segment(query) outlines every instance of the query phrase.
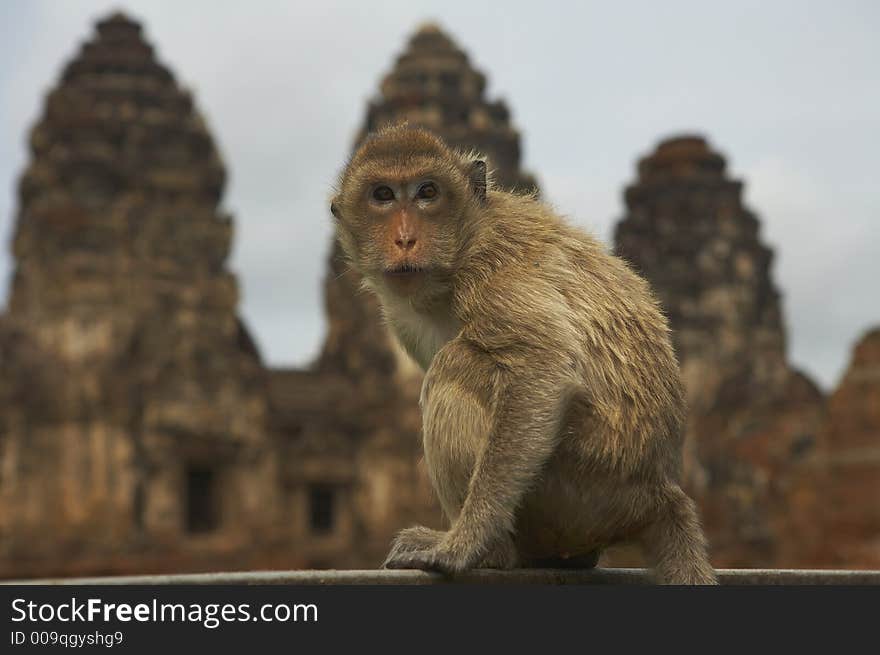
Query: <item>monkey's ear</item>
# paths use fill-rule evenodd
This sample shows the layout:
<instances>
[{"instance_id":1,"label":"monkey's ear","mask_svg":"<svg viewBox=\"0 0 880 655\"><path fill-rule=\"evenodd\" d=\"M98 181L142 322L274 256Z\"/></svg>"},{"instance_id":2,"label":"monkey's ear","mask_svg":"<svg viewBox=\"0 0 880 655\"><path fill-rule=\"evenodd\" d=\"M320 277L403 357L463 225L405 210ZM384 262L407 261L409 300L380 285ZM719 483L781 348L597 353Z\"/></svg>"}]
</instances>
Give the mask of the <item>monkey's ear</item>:
<instances>
[{"instance_id":1,"label":"monkey's ear","mask_svg":"<svg viewBox=\"0 0 880 655\"><path fill-rule=\"evenodd\" d=\"M467 175L471 187L475 195L480 202L485 202L487 193L487 171L486 162L482 160L475 160L470 163Z\"/></svg>"},{"instance_id":2,"label":"monkey's ear","mask_svg":"<svg viewBox=\"0 0 880 655\"><path fill-rule=\"evenodd\" d=\"M341 218L340 214L339 209L335 201L330 203L330 210L331 214L336 218L339 219Z\"/></svg>"}]
</instances>

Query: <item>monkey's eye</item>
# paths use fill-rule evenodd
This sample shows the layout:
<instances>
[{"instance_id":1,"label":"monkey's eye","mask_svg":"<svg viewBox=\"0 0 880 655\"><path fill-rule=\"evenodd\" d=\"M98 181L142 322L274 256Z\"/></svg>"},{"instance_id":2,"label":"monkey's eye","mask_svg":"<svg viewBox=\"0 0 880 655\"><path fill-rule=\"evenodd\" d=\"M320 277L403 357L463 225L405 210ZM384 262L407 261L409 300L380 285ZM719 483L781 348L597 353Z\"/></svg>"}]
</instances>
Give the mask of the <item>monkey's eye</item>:
<instances>
[{"instance_id":1,"label":"monkey's eye","mask_svg":"<svg viewBox=\"0 0 880 655\"><path fill-rule=\"evenodd\" d=\"M373 199L380 202L388 202L394 199L394 194L391 188L387 186L384 185L376 187L373 191L372 194Z\"/></svg>"},{"instance_id":2,"label":"monkey's eye","mask_svg":"<svg viewBox=\"0 0 880 655\"><path fill-rule=\"evenodd\" d=\"M437 196L438 190L435 184L431 182L429 182L420 186L416 194L416 199L433 199Z\"/></svg>"}]
</instances>

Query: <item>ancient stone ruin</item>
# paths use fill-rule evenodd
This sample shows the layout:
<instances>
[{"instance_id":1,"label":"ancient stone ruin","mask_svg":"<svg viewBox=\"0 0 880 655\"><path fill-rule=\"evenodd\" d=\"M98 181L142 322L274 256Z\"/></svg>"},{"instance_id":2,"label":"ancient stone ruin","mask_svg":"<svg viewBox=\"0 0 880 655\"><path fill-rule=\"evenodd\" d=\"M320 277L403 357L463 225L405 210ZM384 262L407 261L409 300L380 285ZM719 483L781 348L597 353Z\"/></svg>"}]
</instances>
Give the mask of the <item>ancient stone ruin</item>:
<instances>
[{"instance_id":1,"label":"ancient stone ruin","mask_svg":"<svg viewBox=\"0 0 880 655\"><path fill-rule=\"evenodd\" d=\"M755 398L775 393L786 380L785 338L779 294L769 275L773 252L759 240L759 219L741 203L742 183L726 176L724 159L710 149L704 139L693 135L663 141L652 154L638 161L638 180L624 191L627 215L617 226L615 237L617 251L652 282L674 328L674 338L689 396L690 406L698 411L709 410L728 384Z\"/></svg>"},{"instance_id":2,"label":"ancient stone ruin","mask_svg":"<svg viewBox=\"0 0 880 655\"><path fill-rule=\"evenodd\" d=\"M21 179L13 249L16 265L8 308L2 319L0 420L2 439L0 554L5 572L50 571L56 568L125 568L128 557L148 567L153 560L186 567L203 555L239 557L266 530L276 530L277 489L268 423L266 376L255 348L237 314L238 284L225 265L232 239L232 218L217 210L226 174L212 139L189 94L182 90L142 37L140 26L119 13L98 22L96 33L65 68L30 136L31 160Z\"/></svg>"},{"instance_id":3,"label":"ancient stone ruin","mask_svg":"<svg viewBox=\"0 0 880 655\"><path fill-rule=\"evenodd\" d=\"M779 561L795 561L807 566L843 568L880 568L880 326L865 333L855 346L848 366L837 389L829 397L824 410L825 418L810 449L783 476L786 503L777 512L780 532L787 534Z\"/></svg>"},{"instance_id":4,"label":"ancient stone ruin","mask_svg":"<svg viewBox=\"0 0 880 655\"><path fill-rule=\"evenodd\" d=\"M771 273L772 251L761 242L758 217L741 203L742 183L727 176L725 160L699 135L667 139L638 163L638 180L624 191L627 213L616 227L616 250L652 283L669 318L689 398L690 412L685 467L691 491L699 501L716 565L739 566L790 566L806 562L812 565L831 564L831 558L805 554L820 543L852 543L842 527L818 520L819 509L830 518L844 515L815 499L845 492L828 469L858 430L839 413L828 415L841 395L853 402L847 377L828 405L818 387L804 374L793 369L787 360L782 303ZM871 523L875 540L880 530L870 503L853 502L849 511L861 517L855 541L864 544ZM864 548L848 560L850 566L875 566L879 552L866 559ZM862 423L879 443L880 422L869 419ZM866 471L877 472L876 466L856 466L857 478ZM864 416L867 405L857 403L853 416ZM834 438L825 435L842 433L848 437Z\"/></svg>"},{"instance_id":5,"label":"ancient stone ruin","mask_svg":"<svg viewBox=\"0 0 880 655\"><path fill-rule=\"evenodd\" d=\"M65 68L30 136L30 161L20 180L13 251L16 265L8 307L0 317L0 576L270 568L376 567L394 531L412 523L443 524L422 465L417 399L421 373L387 335L372 297L361 293L331 245L324 289L329 328L320 357L307 370L269 369L263 363L237 311L237 282L226 266L233 220L219 209L226 175L216 147L192 99L155 55L134 20L117 13L97 23L97 31ZM758 218L741 203L742 184L726 176L724 159L698 136L666 140L639 163L638 178L625 192L626 215L617 229L616 248L653 283L671 319L693 410L688 433L688 482L699 500L717 565L880 567L880 414L880 335L875 329L860 341L841 386L828 398L787 362L781 297L771 278L771 251L760 239ZM428 24L417 31L370 103L358 140L371 130L404 119L436 131L456 145L483 150L503 187L535 192L535 179L520 169L520 141L504 102L485 98L486 78L440 28Z\"/></svg>"}]
</instances>

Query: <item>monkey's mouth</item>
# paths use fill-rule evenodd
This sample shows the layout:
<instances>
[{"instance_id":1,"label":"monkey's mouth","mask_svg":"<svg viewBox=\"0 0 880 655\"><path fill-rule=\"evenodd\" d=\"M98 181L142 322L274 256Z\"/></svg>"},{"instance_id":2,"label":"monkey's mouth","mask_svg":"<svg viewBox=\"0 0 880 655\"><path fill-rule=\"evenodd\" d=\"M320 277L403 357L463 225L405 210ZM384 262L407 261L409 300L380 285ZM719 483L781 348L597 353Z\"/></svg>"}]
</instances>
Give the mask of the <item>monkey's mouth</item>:
<instances>
[{"instance_id":1,"label":"monkey's mouth","mask_svg":"<svg viewBox=\"0 0 880 655\"><path fill-rule=\"evenodd\" d=\"M427 271L429 269L412 263L404 263L393 267L387 268L384 270L386 276L401 278L412 277L417 276Z\"/></svg>"}]
</instances>

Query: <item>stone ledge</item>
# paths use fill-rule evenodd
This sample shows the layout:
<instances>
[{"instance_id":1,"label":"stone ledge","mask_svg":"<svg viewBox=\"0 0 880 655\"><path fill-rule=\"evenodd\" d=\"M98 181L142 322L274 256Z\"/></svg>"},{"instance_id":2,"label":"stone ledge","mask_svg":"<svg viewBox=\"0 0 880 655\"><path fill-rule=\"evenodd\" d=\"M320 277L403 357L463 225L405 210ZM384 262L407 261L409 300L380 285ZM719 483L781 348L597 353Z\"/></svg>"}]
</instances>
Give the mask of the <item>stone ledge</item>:
<instances>
[{"instance_id":1,"label":"stone ledge","mask_svg":"<svg viewBox=\"0 0 880 655\"><path fill-rule=\"evenodd\" d=\"M508 571L476 570L458 576L453 580L438 574L412 570L315 570L227 572L213 573L15 580L3 581L3 585L227 585L429 585L454 583L461 584L536 584L559 585L597 584L636 585L653 584L646 569L597 569L586 570L522 569ZM880 585L880 571L854 570L742 569L717 569L719 580L722 585Z\"/></svg>"}]
</instances>

